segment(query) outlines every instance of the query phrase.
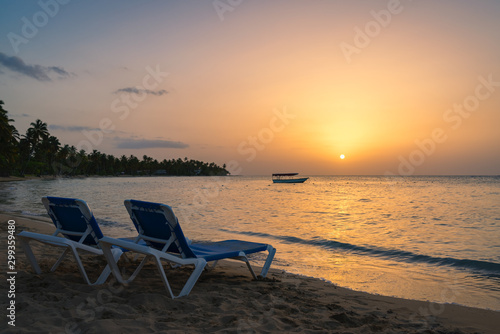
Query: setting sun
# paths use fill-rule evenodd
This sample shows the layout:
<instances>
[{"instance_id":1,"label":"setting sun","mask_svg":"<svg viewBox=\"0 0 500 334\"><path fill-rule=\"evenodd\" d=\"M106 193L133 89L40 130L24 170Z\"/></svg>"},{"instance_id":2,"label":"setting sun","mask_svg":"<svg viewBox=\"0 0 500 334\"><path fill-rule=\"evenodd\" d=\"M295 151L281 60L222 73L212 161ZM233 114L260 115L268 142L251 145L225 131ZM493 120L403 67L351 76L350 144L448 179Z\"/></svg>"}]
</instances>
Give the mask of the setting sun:
<instances>
[{"instance_id":1,"label":"setting sun","mask_svg":"<svg viewBox=\"0 0 500 334\"><path fill-rule=\"evenodd\" d=\"M345 157L344 153L343 155L342 153L340 156L340 159L344 159Z\"/></svg>"}]
</instances>

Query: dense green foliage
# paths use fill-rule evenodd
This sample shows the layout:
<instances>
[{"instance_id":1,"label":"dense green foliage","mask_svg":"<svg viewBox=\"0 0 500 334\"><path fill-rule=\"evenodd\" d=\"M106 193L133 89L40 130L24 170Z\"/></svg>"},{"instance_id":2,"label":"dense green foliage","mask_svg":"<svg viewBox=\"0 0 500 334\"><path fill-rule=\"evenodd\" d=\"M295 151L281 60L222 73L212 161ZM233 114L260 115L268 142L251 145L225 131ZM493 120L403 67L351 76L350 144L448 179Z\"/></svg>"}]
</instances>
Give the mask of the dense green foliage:
<instances>
[{"instance_id":1,"label":"dense green foliage","mask_svg":"<svg viewBox=\"0 0 500 334\"><path fill-rule=\"evenodd\" d=\"M160 161L144 155L141 160L133 155L127 156L123 155L119 158L93 150L90 154L83 150L77 151L76 147L67 145L61 145L57 137L50 135L46 124L40 120L31 123L25 135L20 136L14 126L10 123L14 121L8 118L8 112L3 109L4 102L0 100L0 176L18 175L22 176L26 174L43 175L65 175L69 176L84 175L165 175L185 176L198 175L225 175L229 174L224 165L221 167L215 164L184 158L173 159Z\"/></svg>"}]
</instances>

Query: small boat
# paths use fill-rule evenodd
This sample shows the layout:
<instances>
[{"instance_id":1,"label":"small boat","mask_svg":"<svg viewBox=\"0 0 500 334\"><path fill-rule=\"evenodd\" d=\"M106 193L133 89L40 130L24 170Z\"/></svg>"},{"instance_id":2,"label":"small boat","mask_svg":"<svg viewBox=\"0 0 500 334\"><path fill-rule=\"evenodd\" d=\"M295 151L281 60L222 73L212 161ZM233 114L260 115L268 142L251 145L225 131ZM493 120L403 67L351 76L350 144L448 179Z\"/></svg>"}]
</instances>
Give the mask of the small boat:
<instances>
[{"instance_id":1,"label":"small boat","mask_svg":"<svg viewBox=\"0 0 500 334\"><path fill-rule=\"evenodd\" d=\"M301 183L305 182L308 178L309 177L299 178L293 178L300 173L276 173L271 175L273 176L272 177L273 183Z\"/></svg>"}]
</instances>

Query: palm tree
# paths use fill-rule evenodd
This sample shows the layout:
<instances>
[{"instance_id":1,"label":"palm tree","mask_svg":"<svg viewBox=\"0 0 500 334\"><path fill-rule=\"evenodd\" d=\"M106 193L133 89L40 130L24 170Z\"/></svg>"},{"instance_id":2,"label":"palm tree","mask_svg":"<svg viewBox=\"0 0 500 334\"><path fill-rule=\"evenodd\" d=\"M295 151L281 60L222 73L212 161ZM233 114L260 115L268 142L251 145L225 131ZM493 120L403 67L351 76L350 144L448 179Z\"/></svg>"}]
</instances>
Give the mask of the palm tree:
<instances>
[{"instance_id":1,"label":"palm tree","mask_svg":"<svg viewBox=\"0 0 500 334\"><path fill-rule=\"evenodd\" d=\"M30 123L31 127L27 130L27 137L30 141L32 145L32 151L34 151L37 147L41 140L48 138L49 134L47 127L47 123L42 122L40 119L38 119L34 122Z\"/></svg>"},{"instance_id":2,"label":"palm tree","mask_svg":"<svg viewBox=\"0 0 500 334\"><path fill-rule=\"evenodd\" d=\"M48 138L49 134L46 124L39 119L29 125L32 127L28 128L26 133L25 138L28 143L30 147L28 158L26 163L22 171L22 175L24 175L25 170L33 155L42 140Z\"/></svg>"},{"instance_id":3,"label":"palm tree","mask_svg":"<svg viewBox=\"0 0 500 334\"><path fill-rule=\"evenodd\" d=\"M101 152L98 151L94 149L89 155L90 169L90 174L96 175L100 174L101 166L100 167L101 157Z\"/></svg>"},{"instance_id":4,"label":"palm tree","mask_svg":"<svg viewBox=\"0 0 500 334\"><path fill-rule=\"evenodd\" d=\"M137 170L139 169L140 163L139 159L133 155L131 155L128 160L129 170L130 168L130 174L134 175L137 174Z\"/></svg>"},{"instance_id":5,"label":"palm tree","mask_svg":"<svg viewBox=\"0 0 500 334\"><path fill-rule=\"evenodd\" d=\"M130 172L128 166L128 160L126 156L124 155L122 155L119 160L120 160L120 173L126 174L130 174Z\"/></svg>"},{"instance_id":6,"label":"palm tree","mask_svg":"<svg viewBox=\"0 0 500 334\"><path fill-rule=\"evenodd\" d=\"M88 156L85 151L86 150L81 149L78 153L79 162L78 169L79 173L77 174L87 174L88 172L89 160Z\"/></svg>"},{"instance_id":7,"label":"palm tree","mask_svg":"<svg viewBox=\"0 0 500 334\"><path fill-rule=\"evenodd\" d=\"M44 161L47 162L47 172L51 172L50 168L51 169L56 158L56 155L60 148L60 143L57 137L53 136L50 136L44 139L43 139L41 143L40 142L40 147L44 156ZM52 174L57 174L57 173L56 169L52 169Z\"/></svg>"},{"instance_id":8,"label":"palm tree","mask_svg":"<svg viewBox=\"0 0 500 334\"><path fill-rule=\"evenodd\" d=\"M19 138L19 134L17 130L13 125L8 124L14 120L8 118L8 112L2 108L4 103L1 99L0 102L0 141L2 144L0 147L0 175L4 176L8 176L9 172L12 168L17 156L17 141Z\"/></svg>"},{"instance_id":9,"label":"palm tree","mask_svg":"<svg viewBox=\"0 0 500 334\"><path fill-rule=\"evenodd\" d=\"M149 156L145 155L144 154L143 159L141 162L141 168L143 169L143 173L146 173L150 175L154 166L154 159L151 157L147 157Z\"/></svg>"}]
</instances>

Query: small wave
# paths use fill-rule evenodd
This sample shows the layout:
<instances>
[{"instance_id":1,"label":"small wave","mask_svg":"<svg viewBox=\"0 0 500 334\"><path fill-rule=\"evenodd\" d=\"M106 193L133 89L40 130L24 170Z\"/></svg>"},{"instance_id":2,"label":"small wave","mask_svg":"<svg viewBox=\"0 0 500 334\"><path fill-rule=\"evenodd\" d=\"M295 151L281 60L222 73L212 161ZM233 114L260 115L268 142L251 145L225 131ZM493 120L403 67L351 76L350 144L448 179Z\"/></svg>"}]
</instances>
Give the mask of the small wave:
<instances>
[{"instance_id":1,"label":"small wave","mask_svg":"<svg viewBox=\"0 0 500 334\"><path fill-rule=\"evenodd\" d=\"M330 214L330 212L322 211L307 211L304 213L319 214Z\"/></svg>"},{"instance_id":2,"label":"small wave","mask_svg":"<svg viewBox=\"0 0 500 334\"><path fill-rule=\"evenodd\" d=\"M110 220L103 218L96 218L97 221L99 225L104 226L114 226L118 224L116 221Z\"/></svg>"},{"instance_id":3,"label":"small wave","mask_svg":"<svg viewBox=\"0 0 500 334\"><path fill-rule=\"evenodd\" d=\"M33 212L24 210L22 211L21 212L22 215L31 216L35 216L40 217L38 216L43 216L43 214Z\"/></svg>"},{"instance_id":4,"label":"small wave","mask_svg":"<svg viewBox=\"0 0 500 334\"><path fill-rule=\"evenodd\" d=\"M448 266L480 271L492 276L493 277L500 275L500 263L467 259L458 259L447 257L440 257L418 254L412 252L394 249L387 249L378 247L353 245L353 244L319 238L313 240L309 240L291 236L277 236L265 233L240 231L233 231L225 229L219 229L225 232L249 235L275 239L291 243L310 245L331 249L339 249L349 251L360 254L372 256L383 257L401 262L422 263L443 266Z\"/></svg>"}]
</instances>

